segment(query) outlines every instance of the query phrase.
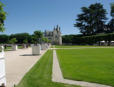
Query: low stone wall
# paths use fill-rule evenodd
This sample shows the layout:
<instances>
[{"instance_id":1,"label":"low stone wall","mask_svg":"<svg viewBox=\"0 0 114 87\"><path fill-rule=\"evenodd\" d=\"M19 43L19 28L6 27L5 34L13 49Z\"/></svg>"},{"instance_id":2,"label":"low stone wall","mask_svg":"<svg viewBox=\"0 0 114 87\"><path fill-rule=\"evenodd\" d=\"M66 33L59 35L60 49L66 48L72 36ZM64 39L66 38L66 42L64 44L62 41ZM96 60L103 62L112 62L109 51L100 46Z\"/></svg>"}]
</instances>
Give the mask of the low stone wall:
<instances>
[{"instance_id":1,"label":"low stone wall","mask_svg":"<svg viewBox=\"0 0 114 87\"><path fill-rule=\"evenodd\" d=\"M0 86L3 87L2 85L5 85L6 87L6 82L5 69L5 59L4 48L5 47L1 46L2 52L0 52Z\"/></svg>"}]
</instances>

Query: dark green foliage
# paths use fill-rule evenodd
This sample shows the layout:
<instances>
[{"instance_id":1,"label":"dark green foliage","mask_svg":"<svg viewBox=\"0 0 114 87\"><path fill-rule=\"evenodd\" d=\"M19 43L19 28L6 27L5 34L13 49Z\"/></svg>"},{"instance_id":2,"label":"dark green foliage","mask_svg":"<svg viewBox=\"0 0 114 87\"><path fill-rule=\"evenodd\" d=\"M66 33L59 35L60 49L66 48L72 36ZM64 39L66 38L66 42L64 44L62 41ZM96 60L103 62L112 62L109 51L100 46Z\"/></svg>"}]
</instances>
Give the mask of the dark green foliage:
<instances>
[{"instance_id":1,"label":"dark green foliage","mask_svg":"<svg viewBox=\"0 0 114 87\"><path fill-rule=\"evenodd\" d=\"M3 8L4 4L0 2L0 32L3 32L5 30L4 25L4 21L6 18L6 13Z\"/></svg>"},{"instance_id":2,"label":"dark green foliage","mask_svg":"<svg viewBox=\"0 0 114 87\"><path fill-rule=\"evenodd\" d=\"M111 16L114 17L114 3L111 3Z\"/></svg>"},{"instance_id":3,"label":"dark green foliage","mask_svg":"<svg viewBox=\"0 0 114 87\"><path fill-rule=\"evenodd\" d=\"M16 43L21 43L19 44L25 43L25 41L26 39L26 42L31 43L32 37L32 36L27 33L19 33L15 34L11 34L10 36L10 40L11 38L15 38L19 41Z\"/></svg>"},{"instance_id":4,"label":"dark green foliage","mask_svg":"<svg viewBox=\"0 0 114 87\"><path fill-rule=\"evenodd\" d=\"M5 44L3 43L8 43L9 39L9 36L4 34L3 34L1 35L0 36L0 43Z\"/></svg>"},{"instance_id":5,"label":"dark green foliage","mask_svg":"<svg viewBox=\"0 0 114 87\"><path fill-rule=\"evenodd\" d=\"M13 39L9 40L10 45L11 44L15 44L17 41L17 39L15 38L11 38Z\"/></svg>"},{"instance_id":6,"label":"dark green foliage","mask_svg":"<svg viewBox=\"0 0 114 87\"><path fill-rule=\"evenodd\" d=\"M104 32L105 20L107 19L106 16L106 11L103 7L103 5L99 3L94 3L96 4L92 4L88 7L82 7L81 10L82 8L82 13L77 16L79 17L75 20L77 21L75 25L75 27L78 27L80 31L83 35L91 35Z\"/></svg>"},{"instance_id":7,"label":"dark green foliage","mask_svg":"<svg viewBox=\"0 0 114 87\"><path fill-rule=\"evenodd\" d=\"M111 14L112 18L107 25L106 33L107 31L107 33L111 33L114 32L114 3L111 3Z\"/></svg>"},{"instance_id":8,"label":"dark green foliage","mask_svg":"<svg viewBox=\"0 0 114 87\"><path fill-rule=\"evenodd\" d=\"M51 42L47 39L49 38L44 37L42 38L42 42L47 43Z\"/></svg>"},{"instance_id":9,"label":"dark green foliage","mask_svg":"<svg viewBox=\"0 0 114 87\"><path fill-rule=\"evenodd\" d=\"M37 44L39 42L40 44L42 37L43 39L43 33L40 31L34 31L34 34L32 36L32 42Z\"/></svg>"},{"instance_id":10,"label":"dark green foliage","mask_svg":"<svg viewBox=\"0 0 114 87\"><path fill-rule=\"evenodd\" d=\"M103 34L88 36L84 36L78 35L80 36L76 35L67 35L63 36L63 43L70 43L78 45L91 45L101 42L99 41L103 41L103 40L108 42L108 45L110 45L110 42L113 41L114 41L114 33L111 33L107 34Z\"/></svg>"}]
</instances>

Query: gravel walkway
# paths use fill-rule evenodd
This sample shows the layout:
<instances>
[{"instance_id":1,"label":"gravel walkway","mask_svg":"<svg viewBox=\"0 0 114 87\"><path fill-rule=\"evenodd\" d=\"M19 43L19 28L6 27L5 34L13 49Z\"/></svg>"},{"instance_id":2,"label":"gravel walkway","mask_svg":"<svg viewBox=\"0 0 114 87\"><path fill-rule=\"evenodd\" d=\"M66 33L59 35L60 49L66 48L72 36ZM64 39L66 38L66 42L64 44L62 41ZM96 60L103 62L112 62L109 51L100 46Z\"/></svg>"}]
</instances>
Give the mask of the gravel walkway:
<instances>
[{"instance_id":1,"label":"gravel walkway","mask_svg":"<svg viewBox=\"0 0 114 87\"><path fill-rule=\"evenodd\" d=\"M53 63L52 76L52 81L55 82L66 83L64 84L78 85L84 87L112 87L110 86L100 84L87 82L81 81L76 81L72 80L64 79L59 65L58 59L56 53L55 49L53 52Z\"/></svg>"},{"instance_id":2,"label":"gravel walkway","mask_svg":"<svg viewBox=\"0 0 114 87\"><path fill-rule=\"evenodd\" d=\"M16 51L11 51L5 52L6 64L6 75L7 83L7 87L12 87L15 85L13 84L18 84L19 82L23 77L32 67L41 57L46 51L46 50L41 51L41 55L35 56L31 55L32 51L32 49L30 48L26 48L28 49L19 49Z\"/></svg>"}]
</instances>

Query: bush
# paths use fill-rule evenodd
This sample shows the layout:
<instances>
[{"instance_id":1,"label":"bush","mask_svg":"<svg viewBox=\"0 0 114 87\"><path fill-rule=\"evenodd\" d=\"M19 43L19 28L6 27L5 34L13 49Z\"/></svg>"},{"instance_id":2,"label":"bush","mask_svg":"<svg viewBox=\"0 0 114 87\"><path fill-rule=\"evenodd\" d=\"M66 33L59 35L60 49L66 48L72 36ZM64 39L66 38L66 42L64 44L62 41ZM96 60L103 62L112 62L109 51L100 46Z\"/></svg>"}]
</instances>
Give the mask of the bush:
<instances>
[{"instance_id":1,"label":"bush","mask_svg":"<svg viewBox=\"0 0 114 87\"><path fill-rule=\"evenodd\" d=\"M108 42L108 45L110 45L110 42L114 40L114 33L111 33L107 34L101 34L89 36L77 35L65 35L62 37L63 41L63 43L68 43L66 44L70 43L78 45L91 45L101 42L99 41L104 41Z\"/></svg>"}]
</instances>

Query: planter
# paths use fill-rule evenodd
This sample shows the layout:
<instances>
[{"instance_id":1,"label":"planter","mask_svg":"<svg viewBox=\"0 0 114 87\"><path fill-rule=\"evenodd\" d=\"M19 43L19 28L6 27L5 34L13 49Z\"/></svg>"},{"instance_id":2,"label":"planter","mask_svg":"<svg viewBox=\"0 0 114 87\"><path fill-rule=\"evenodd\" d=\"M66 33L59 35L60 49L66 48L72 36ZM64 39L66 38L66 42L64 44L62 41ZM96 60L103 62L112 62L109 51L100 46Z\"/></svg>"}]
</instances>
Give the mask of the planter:
<instances>
[{"instance_id":1,"label":"planter","mask_svg":"<svg viewBox=\"0 0 114 87\"><path fill-rule=\"evenodd\" d=\"M19 48L18 47L17 45L12 45L12 50L15 51Z\"/></svg>"},{"instance_id":2,"label":"planter","mask_svg":"<svg viewBox=\"0 0 114 87\"><path fill-rule=\"evenodd\" d=\"M2 52L0 52L0 87L3 83L6 87L6 83L5 70L5 61L4 52L4 48L5 47L1 46L2 50Z\"/></svg>"},{"instance_id":3,"label":"planter","mask_svg":"<svg viewBox=\"0 0 114 87\"><path fill-rule=\"evenodd\" d=\"M46 45L45 44L41 44L41 50L46 50Z\"/></svg>"},{"instance_id":4,"label":"planter","mask_svg":"<svg viewBox=\"0 0 114 87\"><path fill-rule=\"evenodd\" d=\"M49 46L49 45L46 43L45 45L48 50Z\"/></svg>"},{"instance_id":5,"label":"planter","mask_svg":"<svg viewBox=\"0 0 114 87\"><path fill-rule=\"evenodd\" d=\"M27 45L25 44L23 44L23 48L27 48Z\"/></svg>"},{"instance_id":6,"label":"planter","mask_svg":"<svg viewBox=\"0 0 114 87\"><path fill-rule=\"evenodd\" d=\"M38 45L34 46L36 45L32 45L32 54L35 55L40 55L41 53L41 47L39 43Z\"/></svg>"}]
</instances>

